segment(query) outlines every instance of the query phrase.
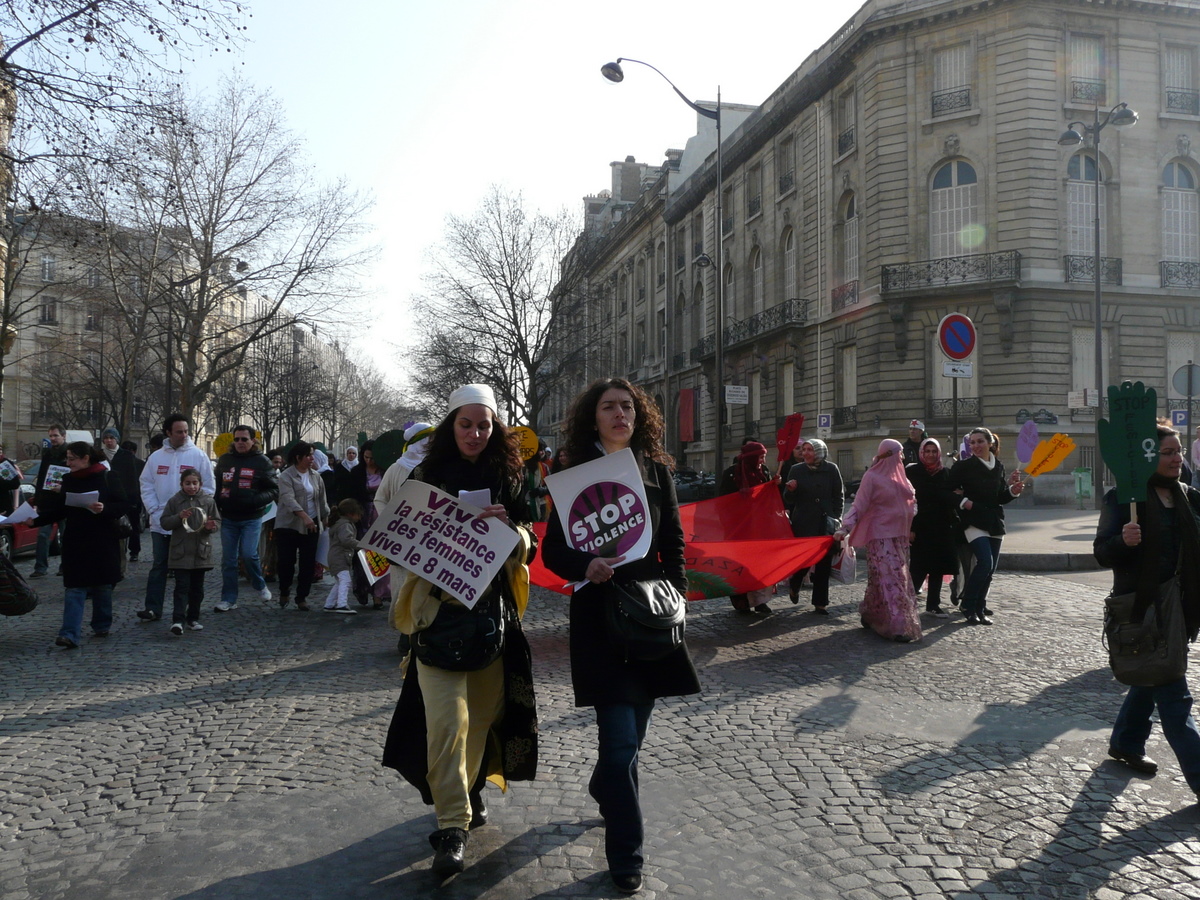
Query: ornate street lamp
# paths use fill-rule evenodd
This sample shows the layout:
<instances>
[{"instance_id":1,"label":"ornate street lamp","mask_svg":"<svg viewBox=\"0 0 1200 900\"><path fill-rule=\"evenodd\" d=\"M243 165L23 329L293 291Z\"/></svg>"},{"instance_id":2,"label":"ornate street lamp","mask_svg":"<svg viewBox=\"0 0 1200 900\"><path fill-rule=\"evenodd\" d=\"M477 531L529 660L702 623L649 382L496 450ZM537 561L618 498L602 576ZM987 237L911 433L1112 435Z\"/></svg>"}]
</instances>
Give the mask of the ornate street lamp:
<instances>
[{"instance_id":1,"label":"ornate street lamp","mask_svg":"<svg viewBox=\"0 0 1200 900\"><path fill-rule=\"evenodd\" d=\"M716 110L701 107L687 97L667 76L654 66L643 61L626 58L619 58L614 62L607 63L600 69L605 78L615 83L623 82L624 74L620 64L624 62L633 62L650 68L661 76L687 105L701 116L714 120L716 128L717 155L715 220L714 229L716 249L715 379L717 418L717 427L715 449L715 471L718 478L723 470L725 413L724 382L724 337L723 333L725 314L723 240L723 175L721 98L719 85L717 91Z\"/></svg>"}]
</instances>

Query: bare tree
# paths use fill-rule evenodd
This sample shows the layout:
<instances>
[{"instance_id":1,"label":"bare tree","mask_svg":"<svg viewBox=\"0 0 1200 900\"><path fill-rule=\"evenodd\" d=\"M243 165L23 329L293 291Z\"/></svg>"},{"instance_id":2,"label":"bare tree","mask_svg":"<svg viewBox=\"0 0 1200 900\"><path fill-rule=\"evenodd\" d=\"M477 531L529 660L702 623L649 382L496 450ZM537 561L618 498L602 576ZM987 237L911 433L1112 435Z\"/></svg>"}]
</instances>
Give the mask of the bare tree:
<instances>
[{"instance_id":1,"label":"bare tree","mask_svg":"<svg viewBox=\"0 0 1200 900\"><path fill-rule=\"evenodd\" d=\"M565 211L553 216L527 210L522 196L494 185L472 217L449 217L444 240L431 254L435 270L426 277L426 294L415 302L421 334L415 380L424 398L437 408L455 386L472 380L492 384L510 419L537 428L548 395L576 369L594 334L586 316L585 261L581 253L568 253L581 229L579 218Z\"/></svg>"}]
</instances>

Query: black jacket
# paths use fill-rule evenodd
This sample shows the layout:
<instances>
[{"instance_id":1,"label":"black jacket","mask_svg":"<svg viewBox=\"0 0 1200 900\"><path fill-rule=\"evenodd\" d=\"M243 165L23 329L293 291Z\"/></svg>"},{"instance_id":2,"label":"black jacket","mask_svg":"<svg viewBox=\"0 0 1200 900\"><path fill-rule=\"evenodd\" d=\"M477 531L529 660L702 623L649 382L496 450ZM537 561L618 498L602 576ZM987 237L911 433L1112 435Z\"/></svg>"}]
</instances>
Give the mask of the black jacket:
<instances>
[{"instance_id":1,"label":"black jacket","mask_svg":"<svg viewBox=\"0 0 1200 900\"><path fill-rule=\"evenodd\" d=\"M794 536L801 537L823 536L831 533L826 526L826 516L841 520L844 509L844 498L843 481L838 467L826 459L813 468L802 462L795 462L784 475L781 486L784 504L788 507ZM787 491L787 482L796 480L796 489Z\"/></svg>"},{"instance_id":2,"label":"black jacket","mask_svg":"<svg viewBox=\"0 0 1200 900\"><path fill-rule=\"evenodd\" d=\"M1113 569L1113 594L1119 594L1137 591L1142 550L1142 546L1128 547L1123 540L1121 534L1124 525L1131 520L1129 503L1117 503L1115 489L1110 489L1104 496L1093 549L1096 560L1103 567ZM1167 510L1163 520L1163 532L1158 543L1162 550L1162 558L1159 564L1159 583L1168 580L1174 575L1178 562L1179 532L1173 521L1180 510ZM1200 491L1185 485L1188 501L1194 513L1200 517ZM1146 522L1145 502L1138 502L1137 506L1139 522Z\"/></svg>"},{"instance_id":3,"label":"black jacket","mask_svg":"<svg viewBox=\"0 0 1200 900\"><path fill-rule=\"evenodd\" d=\"M949 472L948 489L954 491L961 489L963 493L960 499L972 500L972 509L959 508L959 517L963 527L977 527L992 536L1002 536L1005 532L1003 505L1015 499L1008 489L1005 470L1001 461L997 458L993 467L990 471L979 458L972 456L955 463Z\"/></svg>"},{"instance_id":4,"label":"black jacket","mask_svg":"<svg viewBox=\"0 0 1200 900\"><path fill-rule=\"evenodd\" d=\"M122 579L120 545L115 522L120 516L133 514L134 507L126 498L120 479L97 463L87 469L69 473L63 477L63 494L97 491L104 508L99 515L86 508L65 506L65 502L47 505L32 523L38 527L66 519L67 526L62 532L62 563L64 588L76 588L116 584Z\"/></svg>"},{"instance_id":5,"label":"black jacket","mask_svg":"<svg viewBox=\"0 0 1200 900\"><path fill-rule=\"evenodd\" d=\"M222 455L218 462L215 475L216 493L216 504L223 518L233 521L246 521L261 517L269 504L278 499L279 491L276 473L269 460L262 452L253 449L243 454L233 450Z\"/></svg>"},{"instance_id":6,"label":"black jacket","mask_svg":"<svg viewBox=\"0 0 1200 900\"><path fill-rule=\"evenodd\" d=\"M43 449L39 470L35 483L34 506L40 506L45 499L59 500L57 492L48 492L44 490L44 484L48 471L48 467L52 465L65 466L66 462L66 443L57 447L47 447Z\"/></svg>"},{"instance_id":7,"label":"black jacket","mask_svg":"<svg viewBox=\"0 0 1200 900\"><path fill-rule=\"evenodd\" d=\"M140 503L140 491L139 478L143 464L133 453L119 447L109 462L112 472L120 481L126 497L129 501L136 504Z\"/></svg>"},{"instance_id":8,"label":"black jacket","mask_svg":"<svg viewBox=\"0 0 1200 900\"><path fill-rule=\"evenodd\" d=\"M594 706L609 703L647 704L660 697L697 693L701 687L685 643L664 658L655 662L624 661L608 643L604 622L604 587L590 583L574 591L570 603L570 660L576 706ZM684 564L684 540L674 482L666 466L659 463L643 462L643 478L655 541L645 558L616 568L615 579L622 582L665 578L686 594L687 582ZM572 583L583 581L594 554L568 547L558 515L550 518L542 549L545 565L557 575ZM583 463L599 457L600 451L595 448Z\"/></svg>"},{"instance_id":9,"label":"black jacket","mask_svg":"<svg viewBox=\"0 0 1200 900\"><path fill-rule=\"evenodd\" d=\"M912 523L912 529L919 537L931 538L952 535L955 527L958 523L958 503L960 499L949 487L950 469L943 468L933 476L920 462L905 466L905 474L915 490L917 510Z\"/></svg>"}]
</instances>

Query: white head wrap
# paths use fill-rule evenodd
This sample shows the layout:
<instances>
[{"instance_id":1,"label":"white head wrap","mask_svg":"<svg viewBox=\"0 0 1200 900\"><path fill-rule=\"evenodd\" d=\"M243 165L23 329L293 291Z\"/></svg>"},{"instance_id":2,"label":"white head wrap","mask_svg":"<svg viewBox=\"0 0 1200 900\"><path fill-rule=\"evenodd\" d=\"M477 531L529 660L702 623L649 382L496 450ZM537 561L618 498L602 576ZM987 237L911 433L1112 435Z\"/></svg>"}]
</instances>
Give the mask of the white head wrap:
<instances>
[{"instance_id":1,"label":"white head wrap","mask_svg":"<svg viewBox=\"0 0 1200 900\"><path fill-rule=\"evenodd\" d=\"M316 470L319 474L326 471L332 471L329 465L327 456L321 449L313 448L313 455L314 461L316 464Z\"/></svg>"},{"instance_id":2,"label":"white head wrap","mask_svg":"<svg viewBox=\"0 0 1200 900\"><path fill-rule=\"evenodd\" d=\"M490 386L482 384L468 384L457 389L450 395L448 403L448 413L465 406L472 404L479 404L488 408L495 414L498 410L493 390Z\"/></svg>"},{"instance_id":3,"label":"white head wrap","mask_svg":"<svg viewBox=\"0 0 1200 900\"><path fill-rule=\"evenodd\" d=\"M405 443L405 449L402 456L396 463L410 472L423 461L427 451L429 442L434 432L434 427L427 423L415 422L404 431Z\"/></svg>"},{"instance_id":4,"label":"white head wrap","mask_svg":"<svg viewBox=\"0 0 1200 900\"><path fill-rule=\"evenodd\" d=\"M357 458L357 447L353 445L350 445L346 447L340 463L347 471L351 470L358 465L359 461ZM356 456L353 460L348 457L349 450L354 450Z\"/></svg>"}]
</instances>

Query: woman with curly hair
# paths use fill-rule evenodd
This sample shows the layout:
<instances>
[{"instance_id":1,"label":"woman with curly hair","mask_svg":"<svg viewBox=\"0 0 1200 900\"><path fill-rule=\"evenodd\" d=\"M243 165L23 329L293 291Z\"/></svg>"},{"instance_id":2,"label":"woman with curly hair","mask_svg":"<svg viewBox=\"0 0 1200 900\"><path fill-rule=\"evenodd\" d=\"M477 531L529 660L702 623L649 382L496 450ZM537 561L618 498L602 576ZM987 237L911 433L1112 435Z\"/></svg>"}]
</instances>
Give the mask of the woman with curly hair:
<instances>
[{"instance_id":1,"label":"woman with curly hair","mask_svg":"<svg viewBox=\"0 0 1200 900\"><path fill-rule=\"evenodd\" d=\"M699 682L685 643L656 662L627 660L608 642L604 625L605 593L600 586L611 580L621 583L665 578L686 594L687 582L684 567L684 541L673 479L668 468L674 461L663 449L663 419L646 393L622 378L597 381L575 400L567 419L564 444L569 465L579 465L629 447L640 466L654 535L651 551L641 559L624 563L623 557L606 558L569 547L557 515L548 524L543 557L548 569L572 583L588 582L572 593L569 618L571 668L576 707L595 706L598 729L598 759L589 783L589 793L597 802L606 827L605 846L610 874L618 890L631 894L642 888L643 820L640 806L637 760L656 698L699 692Z\"/></svg>"},{"instance_id":2,"label":"woman with curly hair","mask_svg":"<svg viewBox=\"0 0 1200 900\"><path fill-rule=\"evenodd\" d=\"M409 571L393 605L392 622L399 631L410 636L414 663L409 666L384 749L384 765L397 769L435 809L438 827L429 837L434 850L433 873L443 879L464 871L468 831L487 823L487 810L481 791L489 778L505 789L507 780L531 780L537 771L537 728L530 650L519 623L528 599L528 565L534 544L527 524L528 506L522 488L522 463L514 439L496 413L496 402L490 386L473 384L456 389L449 398L450 411L433 432L425 458L410 477L458 497L461 491L488 491L490 502L483 506L482 519L494 518L517 531L520 539L503 567L469 612L488 617L495 626L488 635L466 641L471 660L454 666L437 652L437 636L448 622L463 621L465 606L422 577ZM482 639L501 634L499 642Z\"/></svg>"}]
</instances>

